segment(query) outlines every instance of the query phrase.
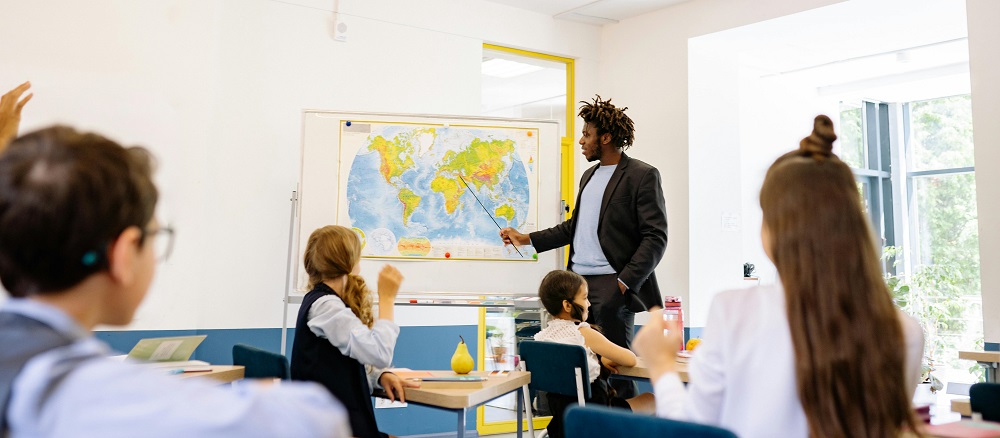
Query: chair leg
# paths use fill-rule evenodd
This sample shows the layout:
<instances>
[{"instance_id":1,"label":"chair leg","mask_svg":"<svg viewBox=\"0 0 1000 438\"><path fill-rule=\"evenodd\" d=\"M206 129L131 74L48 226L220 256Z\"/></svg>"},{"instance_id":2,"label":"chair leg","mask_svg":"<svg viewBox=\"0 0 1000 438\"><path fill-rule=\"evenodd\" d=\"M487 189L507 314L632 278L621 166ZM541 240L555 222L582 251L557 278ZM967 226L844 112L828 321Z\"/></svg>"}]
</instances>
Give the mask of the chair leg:
<instances>
[{"instance_id":1,"label":"chair leg","mask_svg":"<svg viewBox=\"0 0 1000 438\"><path fill-rule=\"evenodd\" d=\"M585 405L583 382L582 370L578 367L574 369L576 377L577 395L578 403L581 407Z\"/></svg>"}]
</instances>

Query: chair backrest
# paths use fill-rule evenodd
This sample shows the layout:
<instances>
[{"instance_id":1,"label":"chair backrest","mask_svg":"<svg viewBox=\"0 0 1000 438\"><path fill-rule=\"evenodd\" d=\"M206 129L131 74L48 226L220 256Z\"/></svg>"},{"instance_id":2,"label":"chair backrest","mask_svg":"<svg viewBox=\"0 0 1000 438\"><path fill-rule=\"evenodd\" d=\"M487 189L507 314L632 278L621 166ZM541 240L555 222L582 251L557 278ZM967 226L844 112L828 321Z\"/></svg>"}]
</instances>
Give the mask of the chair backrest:
<instances>
[{"instance_id":1,"label":"chair backrest","mask_svg":"<svg viewBox=\"0 0 1000 438\"><path fill-rule=\"evenodd\" d=\"M714 438L736 438L736 434L721 428L700 424L666 419L633 413L625 410L590 406L572 406L566 411L564 419L566 436L576 438L601 438L613 436L666 437Z\"/></svg>"},{"instance_id":2,"label":"chair backrest","mask_svg":"<svg viewBox=\"0 0 1000 438\"><path fill-rule=\"evenodd\" d=\"M972 412L979 412L982 416L982 420L989 421L1000 422L1000 383L976 383L969 388L970 402L970 407Z\"/></svg>"},{"instance_id":3,"label":"chair backrest","mask_svg":"<svg viewBox=\"0 0 1000 438\"><path fill-rule=\"evenodd\" d=\"M235 344L232 350L234 365L241 365L245 367L245 378L279 378L283 380L290 380L289 361L282 355L244 344Z\"/></svg>"},{"instance_id":4,"label":"chair backrest","mask_svg":"<svg viewBox=\"0 0 1000 438\"><path fill-rule=\"evenodd\" d=\"M521 359L525 362L526 370L531 373L530 389L576 397L578 396L578 382L581 386L583 399L591 399L591 391L586 352L584 347L550 342L530 341L521 341L518 348ZM579 374L582 380L577 380L577 374L576 368L580 370Z\"/></svg>"}]
</instances>

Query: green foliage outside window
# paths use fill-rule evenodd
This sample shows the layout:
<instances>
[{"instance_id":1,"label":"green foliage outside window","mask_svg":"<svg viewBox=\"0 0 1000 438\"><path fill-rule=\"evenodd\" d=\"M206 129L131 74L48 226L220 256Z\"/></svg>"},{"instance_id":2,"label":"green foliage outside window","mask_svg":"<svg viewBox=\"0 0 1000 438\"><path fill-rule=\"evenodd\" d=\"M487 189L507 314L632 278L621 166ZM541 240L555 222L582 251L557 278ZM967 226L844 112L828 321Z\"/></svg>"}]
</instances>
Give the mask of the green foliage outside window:
<instances>
[{"instance_id":1,"label":"green foliage outside window","mask_svg":"<svg viewBox=\"0 0 1000 438\"><path fill-rule=\"evenodd\" d=\"M926 365L931 368L943 366L956 369L969 366L969 362L957 360L957 351L981 348L983 343L978 223L974 172L913 176L911 184L909 222L912 237L909 248L885 248L884 255L889 260L899 260L903 254L910 259L910 278L887 275L887 283L897 305L902 309L919 320L924 327L926 340L925 353ZM971 103L968 95L911 103L911 138L909 150L912 171L935 170L973 166ZM976 365L970 372L977 375L981 372Z\"/></svg>"}]
</instances>

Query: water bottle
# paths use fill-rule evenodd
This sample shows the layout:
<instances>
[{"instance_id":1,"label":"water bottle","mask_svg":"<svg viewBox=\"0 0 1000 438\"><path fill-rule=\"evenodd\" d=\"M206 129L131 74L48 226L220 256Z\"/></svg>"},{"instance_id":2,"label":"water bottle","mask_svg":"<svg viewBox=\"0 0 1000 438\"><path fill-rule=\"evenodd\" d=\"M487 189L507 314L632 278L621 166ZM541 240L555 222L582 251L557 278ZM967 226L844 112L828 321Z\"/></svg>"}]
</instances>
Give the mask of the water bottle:
<instances>
[{"instance_id":1,"label":"water bottle","mask_svg":"<svg viewBox=\"0 0 1000 438\"><path fill-rule=\"evenodd\" d=\"M664 298L663 321L678 321L680 327L683 331L683 317L681 297L677 296L666 296ZM685 347L683 336L682 336L678 350L683 351Z\"/></svg>"}]
</instances>

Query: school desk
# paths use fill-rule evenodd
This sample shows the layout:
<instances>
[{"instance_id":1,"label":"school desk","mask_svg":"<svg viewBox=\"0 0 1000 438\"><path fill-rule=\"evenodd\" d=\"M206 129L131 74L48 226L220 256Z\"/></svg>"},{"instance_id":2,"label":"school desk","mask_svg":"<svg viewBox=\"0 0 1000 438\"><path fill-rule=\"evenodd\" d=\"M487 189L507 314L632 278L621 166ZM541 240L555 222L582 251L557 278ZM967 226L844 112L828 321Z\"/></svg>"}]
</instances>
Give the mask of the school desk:
<instances>
[{"instance_id":1,"label":"school desk","mask_svg":"<svg viewBox=\"0 0 1000 438\"><path fill-rule=\"evenodd\" d=\"M211 379L223 383L228 383L239 380L244 378L245 366L232 366L212 365L211 371L189 372L178 374L179 377L187 379L190 378L198 378Z\"/></svg>"},{"instance_id":2,"label":"school desk","mask_svg":"<svg viewBox=\"0 0 1000 438\"><path fill-rule=\"evenodd\" d=\"M611 378L620 377L624 377L633 380L649 380L650 376L647 368L642 358L637 356L637 362L636 366L632 367L618 366L618 374L612 374ZM687 363L677 363L677 371L682 382L688 382L688 372Z\"/></svg>"},{"instance_id":3,"label":"school desk","mask_svg":"<svg viewBox=\"0 0 1000 438\"><path fill-rule=\"evenodd\" d=\"M530 382L530 373L525 371L510 371L507 376L489 376L490 371L473 371L468 375L479 376L487 376L488 380L479 385L467 388L405 388L405 401L409 403L455 412L458 416L457 427L457 437L464 438L466 430L466 415L468 411L499 397L517 391L517 411L516 424L521 425L527 386ZM429 374L433 376L455 376L455 372L434 370L430 371L392 371L401 377L405 378ZM528 419L529 431L533 433L532 419L529 412ZM522 437L522 427L517 427L517 437ZM383 392L374 395L384 396Z\"/></svg>"}]
</instances>

